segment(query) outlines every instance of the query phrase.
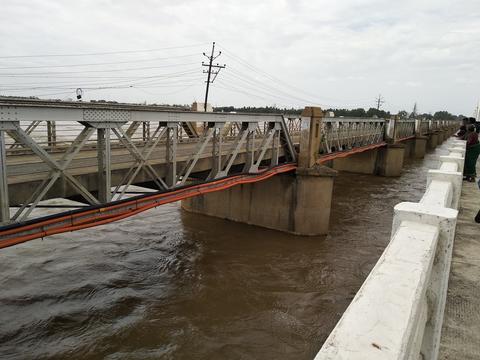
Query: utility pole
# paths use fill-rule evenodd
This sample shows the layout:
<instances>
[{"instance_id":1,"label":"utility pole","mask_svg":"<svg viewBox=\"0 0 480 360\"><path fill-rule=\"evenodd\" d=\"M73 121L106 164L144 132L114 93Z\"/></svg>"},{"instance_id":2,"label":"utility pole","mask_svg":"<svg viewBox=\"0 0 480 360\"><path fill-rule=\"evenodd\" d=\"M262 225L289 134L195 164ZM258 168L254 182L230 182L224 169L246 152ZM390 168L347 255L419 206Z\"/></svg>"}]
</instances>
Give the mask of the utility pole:
<instances>
[{"instance_id":1,"label":"utility pole","mask_svg":"<svg viewBox=\"0 0 480 360\"><path fill-rule=\"evenodd\" d=\"M381 94L379 94L379 95L375 100L377 108L377 110L380 110L381 105L383 105L385 101Z\"/></svg>"},{"instance_id":2,"label":"utility pole","mask_svg":"<svg viewBox=\"0 0 480 360\"><path fill-rule=\"evenodd\" d=\"M417 104L415 101L414 106L412 112L410 116L410 118L415 118L417 114Z\"/></svg>"},{"instance_id":3,"label":"utility pole","mask_svg":"<svg viewBox=\"0 0 480 360\"><path fill-rule=\"evenodd\" d=\"M476 120L476 121L480 121L480 101L479 101L475 110L474 116Z\"/></svg>"},{"instance_id":4,"label":"utility pole","mask_svg":"<svg viewBox=\"0 0 480 360\"><path fill-rule=\"evenodd\" d=\"M208 63L206 63L202 62L202 66L208 67L208 71L204 69L203 73L207 73L206 89L205 93L204 110L206 113L207 109L207 104L208 100L209 88L210 83L213 83L221 69L225 68L226 67L225 63L224 65L218 65L220 64L213 65L213 61L221 55L221 51L219 51L218 55L214 56L215 46L215 42L213 42L212 47L211 54L212 55L208 56L204 53L202 54L209 60ZM214 76L212 80L211 78L212 73ZM212 71L212 68L217 69Z\"/></svg>"}]
</instances>

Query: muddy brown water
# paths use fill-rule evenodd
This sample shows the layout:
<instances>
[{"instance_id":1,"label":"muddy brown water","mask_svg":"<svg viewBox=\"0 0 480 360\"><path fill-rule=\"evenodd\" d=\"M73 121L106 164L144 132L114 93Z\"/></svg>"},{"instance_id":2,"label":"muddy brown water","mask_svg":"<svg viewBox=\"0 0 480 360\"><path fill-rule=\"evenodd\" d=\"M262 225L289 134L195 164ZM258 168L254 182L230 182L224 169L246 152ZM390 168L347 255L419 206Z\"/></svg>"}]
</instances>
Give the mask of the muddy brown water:
<instances>
[{"instance_id":1,"label":"muddy brown water","mask_svg":"<svg viewBox=\"0 0 480 360\"><path fill-rule=\"evenodd\" d=\"M389 241L394 204L403 201L418 201L425 188L425 162L417 161L407 163L400 178L385 178L366 175L341 174L335 182L330 235L326 237L298 237L256 227L182 212L178 204L166 205L120 222L79 232L57 235L0 251L0 359L297 359L312 359L350 302Z\"/></svg>"}]
</instances>

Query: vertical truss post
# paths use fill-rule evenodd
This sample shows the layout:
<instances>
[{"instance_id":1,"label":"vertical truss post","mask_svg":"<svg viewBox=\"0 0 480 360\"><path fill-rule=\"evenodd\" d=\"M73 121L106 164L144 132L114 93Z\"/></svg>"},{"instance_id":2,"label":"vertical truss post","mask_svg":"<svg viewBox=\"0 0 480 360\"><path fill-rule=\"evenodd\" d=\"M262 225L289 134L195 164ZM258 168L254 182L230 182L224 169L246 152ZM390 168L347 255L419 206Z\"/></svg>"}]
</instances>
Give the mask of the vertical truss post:
<instances>
[{"instance_id":1,"label":"vertical truss post","mask_svg":"<svg viewBox=\"0 0 480 360\"><path fill-rule=\"evenodd\" d=\"M255 161L255 134L258 124L259 123L248 123L247 128L248 136L247 134L246 141L246 157L245 164L243 170L245 172L250 172L251 169ZM243 126L245 127L244 123Z\"/></svg>"},{"instance_id":2,"label":"vertical truss post","mask_svg":"<svg viewBox=\"0 0 480 360\"><path fill-rule=\"evenodd\" d=\"M111 201L111 159L110 128L97 128L97 150L98 172L98 198L101 203L107 203Z\"/></svg>"},{"instance_id":3,"label":"vertical truss post","mask_svg":"<svg viewBox=\"0 0 480 360\"><path fill-rule=\"evenodd\" d=\"M210 173L207 179L212 179L221 171L222 167L222 144L223 140L222 131L225 123L217 122L213 124L214 129L212 141L212 168Z\"/></svg>"},{"instance_id":4,"label":"vertical truss post","mask_svg":"<svg viewBox=\"0 0 480 360\"><path fill-rule=\"evenodd\" d=\"M7 176L6 151L5 135L5 131L0 128L0 224L9 222L10 218L8 189Z\"/></svg>"},{"instance_id":5,"label":"vertical truss post","mask_svg":"<svg viewBox=\"0 0 480 360\"><path fill-rule=\"evenodd\" d=\"M150 122L145 122L145 120L142 124L143 130L143 142L145 142L145 143L150 140Z\"/></svg>"},{"instance_id":6,"label":"vertical truss post","mask_svg":"<svg viewBox=\"0 0 480 360\"><path fill-rule=\"evenodd\" d=\"M177 128L179 123L173 122L168 122L167 125L166 150L167 170L166 181L165 181L168 187L173 187L176 185L177 169L176 170L177 165L176 156L177 146L178 132Z\"/></svg>"},{"instance_id":7,"label":"vertical truss post","mask_svg":"<svg viewBox=\"0 0 480 360\"><path fill-rule=\"evenodd\" d=\"M47 137L48 145L50 148L54 148L56 145L56 123L52 121L47 121Z\"/></svg>"},{"instance_id":8,"label":"vertical truss post","mask_svg":"<svg viewBox=\"0 0 480 360\"><path fill-rule=\"evenodd\" d=\"M279 124L275 123L274 129L274 133L272 145L272 152L271 157L270 166L273 167L278 165L279 154L280 138L280 134L281 128Z\"/></svg>"}]
</instances>

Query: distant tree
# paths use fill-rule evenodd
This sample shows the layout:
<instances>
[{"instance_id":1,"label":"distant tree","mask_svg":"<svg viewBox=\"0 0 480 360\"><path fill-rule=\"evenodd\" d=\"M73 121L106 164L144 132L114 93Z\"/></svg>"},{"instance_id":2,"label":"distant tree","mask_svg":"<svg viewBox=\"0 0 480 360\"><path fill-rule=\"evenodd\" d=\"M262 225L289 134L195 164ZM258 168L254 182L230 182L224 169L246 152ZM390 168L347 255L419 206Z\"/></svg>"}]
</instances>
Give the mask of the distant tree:
<instances>
[{"instance_id":1,"label":"distant tree","mask_svg":"<svg viewBox=\"0 0 480 360\"><path fill-rule=\"evenodd\" d=\"M375 116L381 118L387 118L391 116L390 112L386 112L386 111L371 107L366 113L366 116L369 117L373 117Z\"/></svg>"},{"instance_id":2,"label":"distant tree","mask_svg":"<svg viewBox=\"0 0 480 360\"><path fill-rule=\"evenodd\" d=\"M424 113L419 116L419 117L423 119L427 119L428 120L433 119L433 115L429 113Z\"/></svg>"},{"instance_id":3,"label":"distant tree","mask_svg":"<svg viewBox=\"0 0 480 360\"><path fill-rule=\"evenodd\" d=\"M251 113L266 113L289 114L295 114L300 115L303 109L287 108L279 108L275 106L256 107L246 106L242 107L226 106L221 107L215 107L213 111L220 112L228 112Z\"/></svg>"},{"instance_id":4,"label":"distant tree","mask_svg":"<svg viewBox=\"0 0 480 360\"><path fill-rule=\"evenodd\" d=\"M433 119L438 120L451 120L456 118L456 117L447 111L438 111L434 113L433 118Z\"/></svg>"},{"instance_id":5,"label":"distant tree","mask_svg":"<svg viewBox=\"0 0 480 360\"><path fill-rule=\"evenodd\" d=\"M408 116L408 112L406 110L402 110L398 112L397 116L401 119L406 119Z\"/></svg>"}]
</instances>

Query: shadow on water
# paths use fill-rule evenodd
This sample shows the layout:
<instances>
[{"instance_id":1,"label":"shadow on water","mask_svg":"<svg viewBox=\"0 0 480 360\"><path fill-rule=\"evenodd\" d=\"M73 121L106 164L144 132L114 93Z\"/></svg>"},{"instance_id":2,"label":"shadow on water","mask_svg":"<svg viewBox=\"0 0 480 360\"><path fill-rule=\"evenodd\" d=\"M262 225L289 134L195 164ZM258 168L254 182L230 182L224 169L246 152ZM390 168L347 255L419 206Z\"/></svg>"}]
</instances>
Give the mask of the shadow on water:
<instances>
[{"instance_id":1,"label":"shadow on water","mask_svg":"<svg viewBox=\"0 0 480 360\"><path fill-rule=\"evenodd\" d=\"M419 201L425 186L425 166L423 162L407 162L401 178L384 178L366 175L341 174L335 181L330 235L323 237L298 237L252 226L182 212L178 204L166 205L122 222L75 233L59 235L4 250L0 254L0 359L159 359L312 359L376 262L389 240L394 205L402 201Z\"/></svg>"}]
</instances>

